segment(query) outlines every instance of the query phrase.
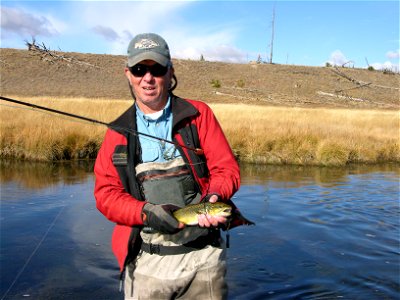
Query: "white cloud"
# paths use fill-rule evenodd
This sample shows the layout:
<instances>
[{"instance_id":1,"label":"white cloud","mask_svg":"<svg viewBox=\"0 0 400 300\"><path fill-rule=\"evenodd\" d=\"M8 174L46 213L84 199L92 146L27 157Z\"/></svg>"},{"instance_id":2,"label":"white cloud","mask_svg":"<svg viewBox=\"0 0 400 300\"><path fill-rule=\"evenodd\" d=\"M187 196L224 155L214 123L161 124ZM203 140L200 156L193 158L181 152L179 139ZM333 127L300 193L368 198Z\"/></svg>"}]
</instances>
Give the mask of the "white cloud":
<instances>
[{"instance_id":1,"label":"white cloud","mask_svg":"<svg viewBox=\"0 0 400 300\"><path fill-rule=\"evenodd\" d=\"M370 64L375 70L388 70L396 73L400 72L400 60L399 62L400 56L400 49L396 51L387 51L386 56L389 60L382 63L381 62L377 62Z\"/></svg>"},{"instance_id":2,"label":"white cloud","mask_svg":"<svg viewBox=\"0 0 400 300\"><path fill-rule=\"evenodd\" d=\"M397 73L400 71L400 64L398 63L396 64L389 61L387 61L383 63L374 63L369 66L371 66L376 70L388 70Z\"/></svg>"},{"instance_id":3,"label":"white cloud","mask_svg":"<svg viewBox=\"0 0 400 300\"><path fill-rule=\"evenodd\" d=\"M210 47L186 47L175 51L173 56L176 58L187 59L199 60L201 56L208 61L220 61L236 63L245 63L247 60L247 54L243 51L233 46L225 45L220 44Z\"/></svg>"},{"instance_id":4,"label":"white cloud","mask_svg":"<svg viewBox=\"0 0 400 300\"><path fill-rule=\"evenodd\" d=\"M205 58L206 60L208 55L210 58L209 60L223 61L227 62L238 63L246 63L247 61L247 53L235 47L227 45L220 45L216 47L205 52L206 57Z\"/></svg>"},{"instance_id":5,"label":"white cloud","mask_svg":"<svg viewBox=\"0 0 400 300\"><path fill-rule=\"evenodd\" d=\"M398 51L389 51L386 53L386 57L390 59L399 59L400 57L400 49L396 50Z\"/></svg>"},{"instance_id":6,"label":"white cloud","mask_svg":"<svg viewBox=\"0 0 400 300\"><path fill-rule=\"evenodd\" d=\"M49 37L58 34L58 31L54 25L51 20L43 16L34 14L21 9L8 7L0 7L1 18L2 38L6 38L13 35L18 35L25 38L31 37L42 36L47 36Z\"/></svg>"},{"instance_id":7,"label":"white cloud","mask_svg":"<svg viewBox=\"0 0 400 300\"><path fill-rule=\"evenodd\" d=\"M199 60L202 54L205 60L212 61L246 62L247 56L245 52L238 49L234 46L234 42L236 35L234 27L230 26L226 26L221 28L217 28L210 26L210 28L200 28L172 29L172 31L166 32L170 40L168 41L170 45L171 54L174 58ZM193 32L197 32L194 36Z\"/></svg>"},{"instance_id":8,"label":"white cloud","mask_svg":"<svg viewBox=\"0 0 400 300\"><path fill-rule=\"evenodd\" d=\"M107 52L113 54L125 54L129 42L136 34L144 32L151 32L160 33L159 28L166 28L171 27L172 20L178 19L180 9L189 3L184 1L140 2L136 1L130 2L119 2L117 6L111 2L80 3L74 8L79 11L79 22L86 26L92 28L94 32L104 38L109 42ZM105 16L100 19L99 16Z\"/></svg>"},{"instance_id":9,"label":"white cloud","mask_svg":"<svg viewBox=\"0 0 400 300\"><path fill-rule=\"evenodd\" d=\"M115 32L112 28L99 25L97 25L92 28L93 32L94 32L100 35L106 39L106 40L113 41L121 39L117 32Z\"/></svg>"},{"instance_id":10,"label":"white cloud","mask_svg":"<svg viewBox=\"0 0 400 300\"><path fill-rule=\"evenodd\" d=\"M354 64L354 62L348 59L340 50L333 51L328 62L332 65L341 66L345 64L346 64L347 67L352 67ZM389 70L395 72L399 72L400 70L400 64L398 60L396 63L394 63L390 61L387 61L383 63L377 62L368 65L374 68L376 70ZM400 56L400 51L396 52L394 51L390 51L385 55L390 59L398 59Z\"/></svg>"},{"instance_id":11,"label":"white cloud","mask_svg":"<svg viewBox=\"0 0 400 300\"><path fill-rule=\"evenodd\" d=\"M108 46L107 53L124 55L130 41L136 34L144 32L154 32L159 34L165 38L170 47L172 57L184 59L199 59L202 54L206 60L219 61L246 62L246 54L233 46L233 42L235 38L235 25L229 24L205 27L198 28L196 24L183 24L181 16L182 10L192 3L185 1L169 1L155 2L151 2L120 2L118 6L108 2L101 3L97 2L94 6L88 3L84 7L84 11L81 6L80 22L84 22L97 34L108 41ZM104 11L107 11L107 18L99 18L99 16L105 15Z\"/></svg>"},{"instance_id":12,"label":"white cloud","mask_svg":"<svg viewBox=\"0 0 400 300\"><path fill-rule=\"evenodd\" d=\"M339 50L334 50L336 51L332 52L328 61L331 65L334 65L341 66L347 63L352 62Z\"/></svg>"}]
</instances>

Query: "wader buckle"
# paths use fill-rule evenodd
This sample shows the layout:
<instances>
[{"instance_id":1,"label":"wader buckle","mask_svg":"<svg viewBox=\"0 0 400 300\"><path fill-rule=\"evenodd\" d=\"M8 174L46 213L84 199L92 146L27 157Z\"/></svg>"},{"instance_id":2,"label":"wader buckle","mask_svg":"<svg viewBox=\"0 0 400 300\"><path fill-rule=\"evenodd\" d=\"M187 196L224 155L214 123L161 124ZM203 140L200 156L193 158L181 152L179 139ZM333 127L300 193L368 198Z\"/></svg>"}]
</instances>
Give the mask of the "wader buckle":
<instances>
[{"instance_id":1,"label":"wader buckle","mask_svg":"<svg viewBox=\"0 0 400 300\"><path fill-rule=\"evenodd\" d=\"M149 247L150 245L149 249L149 253L152 254L160 254L160 245L156 244L151 244L150 242Z\"/></svg>"}]
</instances>

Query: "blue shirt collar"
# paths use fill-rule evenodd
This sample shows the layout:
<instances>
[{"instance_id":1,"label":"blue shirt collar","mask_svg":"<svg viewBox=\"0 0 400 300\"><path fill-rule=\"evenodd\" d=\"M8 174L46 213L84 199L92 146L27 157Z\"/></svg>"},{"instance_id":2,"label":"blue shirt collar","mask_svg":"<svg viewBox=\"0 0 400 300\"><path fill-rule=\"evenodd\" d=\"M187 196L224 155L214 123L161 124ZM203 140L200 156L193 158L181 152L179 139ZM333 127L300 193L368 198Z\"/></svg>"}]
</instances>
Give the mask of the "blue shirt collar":
<instances>
[{"instance_id":1,"label":"blue shirt collar","mask_svg":"<svg viewBox=\"0 0 400 300\"><path fill-rule=\"evenodd\" d=\"M135 103L136 108L137 116L148 122L152 122L164 119L167 120L169 119L171 112L171 103L170 98L169 96L167 102L162 112L162 114L157 119L153 119L147 116L142 112L136 102Z\"/></svg>"}]
</instances>

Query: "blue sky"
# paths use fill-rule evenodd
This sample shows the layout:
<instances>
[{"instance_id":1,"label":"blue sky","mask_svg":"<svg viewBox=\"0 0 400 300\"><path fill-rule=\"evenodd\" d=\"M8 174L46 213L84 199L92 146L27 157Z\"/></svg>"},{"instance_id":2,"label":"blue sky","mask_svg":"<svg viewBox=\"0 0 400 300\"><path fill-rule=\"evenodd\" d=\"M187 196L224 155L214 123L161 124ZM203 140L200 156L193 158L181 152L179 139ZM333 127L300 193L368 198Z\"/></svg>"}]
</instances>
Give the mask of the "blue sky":
<instances>
[{"instance_id":1,"label":"blue sky","mask_svg":"<svg viewBox=\"0 0 400 300\"><path fill-rule=\"evenodd\" d=\"M72 52L125 55L128 43L134 35L144 32L155 32L161 35L167 40L174 58L199 60L201 55L207 60L246 63L260 57L265 61L270 61L273 12L275 7L273 50L273 63L315 66L323 66L327 62L338 65L345 64L360 68L366 68L368 63L377 69L388 68L399 71L399 1L7 1L1 0L1 47L26 49L25 40L31 41L32 36L39 43L43 43L51 49Z\"/></svg>"}]
</instances>

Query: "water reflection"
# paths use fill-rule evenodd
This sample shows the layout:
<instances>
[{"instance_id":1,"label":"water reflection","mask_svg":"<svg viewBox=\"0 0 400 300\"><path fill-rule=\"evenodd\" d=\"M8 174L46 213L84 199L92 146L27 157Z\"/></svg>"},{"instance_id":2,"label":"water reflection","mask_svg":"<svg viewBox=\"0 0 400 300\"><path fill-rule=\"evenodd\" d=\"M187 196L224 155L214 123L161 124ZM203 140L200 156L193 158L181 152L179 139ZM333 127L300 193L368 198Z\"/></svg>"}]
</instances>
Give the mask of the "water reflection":
<instances>
[{"instance_id":1,"label":"water reflection","mask_svg":"<svg viewBox=\"0 0 400 300\"><path fill-rule=\"evenodd\" d=\"M253 185L262 184L266 182L271 182L284 185L290 184L299 187L311 183L315 183L321 185L334 185L348 180L347 176L352 175L359 175L377 172L386 173L388 172L400 175L400 166L395 164L375 165L355 165L344 167L321 167L299 166L291 166L285 165L281 166L269 165L241 164L240 170L241 168L242 183L245 185Z\"/></svg>"},{"instance_id":2,"label":"water reflection","mask_svg":"<svg viewBox=\"0 0 400 300\"><path fill-rule=\"evenodd\" d=\"M400 166L395 164L375 165L356 165L345 167L325 167L261 165L251 164L241 164L242 185L253 185L262 184L267 182L285 186L289 185L298 187L306 185L312 182L321 185L333 185L348 181L348 175L356 175L367 174L376 172L385 173L389 172L400 175ZM24 188L38 189L57 184L61 182L68 184L73 184L85 180L88 175L92 175L93 171L94 161L89 161L57 162L51 163L8 160L0 160L0 182L3 183L13 181L18 182Z\"/></svg>"},{"instance_id":3,"label":"water reflection","mask_svg":"<svg viewBox=\"0 0 400 300\"><path fill-rule=\"evenodd\" d=\"M86 180L87 176L92 173L93 169L94 161L57 162L50 163L42 162L19 161L15 160L0 160L0 183L17 182L24 188L36 189L45 188L49 186L56 185L61 182L65 184L74 184L81 181Z\"/></svg>"}]
</instances>

